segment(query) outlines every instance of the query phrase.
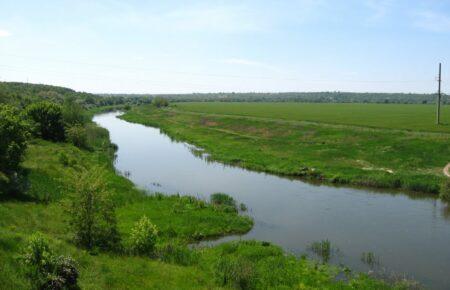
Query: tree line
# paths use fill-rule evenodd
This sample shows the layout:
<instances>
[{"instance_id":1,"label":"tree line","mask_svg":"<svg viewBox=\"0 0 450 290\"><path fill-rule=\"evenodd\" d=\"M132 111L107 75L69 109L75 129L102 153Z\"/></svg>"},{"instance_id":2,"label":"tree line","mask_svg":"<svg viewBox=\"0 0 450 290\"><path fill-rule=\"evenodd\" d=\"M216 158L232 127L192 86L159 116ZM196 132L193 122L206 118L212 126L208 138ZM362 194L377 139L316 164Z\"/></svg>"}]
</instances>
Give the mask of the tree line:
<instances>
[{"instance_id":1,"label":"tree line","mask_svg":"<svg viewBox=\"0 0 450 290\"><path fill-rule=\"evenodd\" d=\"M102 106L135 105L150 103L153 98L143 97L109 96L104 96L83 92L78 92L68 88L39 84L31 84L15 82L0 82L0 103L7 104L20 108L24 108L29 105L41 101L46 101L59 104L63 104L67 99L71 99L86 109Z\"/></svg>"},{"instance_id":2,"label":"tree line","mask_svg":"<svg viewBox=\"0 0 450 290\"><path fill-rule=\"evenodd\" d=\"M143 98L153 98L158 97L166 99L173 102L189 102L194 101L201 102L208 101L231 102L301 102L324 103L382 103L405 104L434 104L437 98L436 94L395 93L366 93L344 92L295 92L273 93L258 93L254 92L246 93L203 93L181 94L107 94L101 95L106 97ZM444 94L442 100L444 104L450 104L450 97Z\"/></svg>"}]
</instances>

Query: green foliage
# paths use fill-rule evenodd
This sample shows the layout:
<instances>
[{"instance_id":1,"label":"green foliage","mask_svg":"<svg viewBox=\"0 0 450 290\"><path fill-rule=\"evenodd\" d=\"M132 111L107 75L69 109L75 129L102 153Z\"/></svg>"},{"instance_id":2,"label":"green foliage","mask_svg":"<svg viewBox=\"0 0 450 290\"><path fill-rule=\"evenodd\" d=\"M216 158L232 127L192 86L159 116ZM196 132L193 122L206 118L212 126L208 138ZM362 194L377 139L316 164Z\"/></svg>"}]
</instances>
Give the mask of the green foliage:
<instances>
[{"instance_id":1,"label":"green foliage","mask_svg":"<svg viewBox=\"0 0 450 290\"><path fill-rule=\"evenodd\" d=\"M245 104L246 102L253 103L265 102L280 103L292 102L305 103L368 103L391 104L435 104L436 94L393 93L369 93L347 92L294 92L272 93L245 93L233 92L231 93L203 93L181 94L159 94L154 96L168 99L171 102L215 102L226 103L233 102ZM144 94L115 94L114 97L127 97L144 98L148 96ZM443 104L450 104L450 96L443 94Z\"/></svg>"},{"instance_id":2,"label":"green foliage","mask_svg":"<svg viewBox=\"0 0 450 290\"><path fill-rule=\"evenodd\" d=\"M115 207L110 194L106 191L106 187L104 179L102 175L102 168L95 167L88 170L83 171L73 177L76 182L75 194L73 196L70 211L71 225L73 229L76 243L81 246L90 249L98 248L104 250L117 248L120 242L120 238L117 226L115 211Z\"/></svg>"},{"instance_id":3,"label":"green foliage","mask_svg":"<svg viewBox=\"0 0 450 290\"><path fill-rule=\"evenodd\" d=\"M62 107L58 104L47 102L41 102L37 103L34 103L26 107L26 113L33 123L34 127L34 132L37 136L47 140L56 141L62 141L65 139L64 124L63 120Z\"/></svg>"},{"instance_id":4,"label":"green foliage","mask_svg":"<svg viewBox=\"0 0 450 290\"><path fill-rule=\"evenodd\" d=\"M217 281L220 286L231 286L237 289L255 289L256 276L254 263L247 259L243 257L237 256L231 256L224 255L218 259L215 269L215 276Z\"/></svg>"},{"instance_id":5,"label":"green foliage","mask_svg":"<svg viewBox=\"0 0 450 290\"><path fill-rule=\"evenodd\" d=\"M135 225L131 231L130 238L130 251L137 255L145 255L152 256L154 253L156 243L158 235L158 231L155 225L151 222L149 218L144 215Z\"/></svg>"},{"instance_id":6,"label":"green foliage","mask_svg":"<svg viewBox=\"0 0 450 290\"><path fill-rule=\"evenodd\" d=\"M86 128L80 125L74 125L72 126L67 128L66 130L66 134L67 140L77 147L82 148L88 148L88 137Z\"/></svg>"},{"instance_id":7,"label":"green foliage","mask_svg":"<svg viewBox=\"0 0 450 290\"><path fill-rule=\"evenodd\" d=\"M446 178L442 183L440 191L440 197L443 201L450 202L450 178Z\"/></svg>"},{"instance_id":8,"label":"green foliage","mask_svg":"<svg viewBox=\"0 0 450 290\"><path fill-rule=\"evenodd\" d=\"M17 173L20 167L20 163L23 158L27 145L27 140L29 136L29 128L25 122L20 117L18 110L10 106L0 104L0 193L12 184L15 181Z\"/></svg>"},{"instance_id":9,"label":"green foliage","mask_svg":"<svg viewBox=\"0 0 450 290\"><path fill-rule=\"evenodd\" d=\"M197 264L199 261L199 255L197 251L190 249L183 243L171 240L171 241L162 244L157 247L157 257L161 260L165 262L180 265L187 266Z\"/></svg>"},{"instance_id":10,"label":"green foliage","mask_svg":"<svg viewBox=\"0 0 450 290\"><path fill-rule=\"evenodd\" d=\"M83 108L90 109L95 107L106 106L117 107L126 104L147 104L151 102L151 98L148 96L141 96L137 97L133 96L127 96L105 95L101 96L83 92L77 92L71 89L61 87L39 84L34 84L14 82L0 82L0 103L9 104L16 107L21 108L25 107L30 104L42 101L46 101L60 104L64 104L72 100Z\"/></svg>"},{"instance_id":11,"label":"green foliage","mask_svg":"<svg viewBox=\"0 0 450 290\"><path fill-rule=\"evenodd\" d=\"M237 208L236 201L230 196L224 193L215 193L210 196L211 204L212 204L218 208L218 209L231 212L237 212Z\"/></svg>"},{"instance_id":12,"label":"green foliage","mask_svg":"<svg viewBox=\"0 0 450 290\"><path fill-rule=\"evenodd\" d=\"M84 125L87 121L86 115L84 109L80 104L76 102L75 98L71 97L73 98L68 98L65 102L62 108L63 119L65 124L68 126L76 126L76 125L80 126Z\"/></svg>"},{"instance_id":13,"label":"green foliage","mask_svg":"<svg viewBox=\"0 0 450 290\"><path fill-rule=\"evenodd\" d=\"M33 288L40 289L78 289L77 285L78 273L75 262L71 257L55 256L53 252L50 248L48 240L41 233L36 233L31 236L22 256L19 258L27 275L31 282Z\"/></svg>"},{"instance_id":14,"label":"green foliage","mask_svg":"<svg viewBox=\"0 0 450 290\"><path fill-rule=\"evenodd\" d=\"M168 100L164 98L158 97L154 97L152 101L152 105L158 108L167 107L169 104Z\"/></svg>"}]
</instances>

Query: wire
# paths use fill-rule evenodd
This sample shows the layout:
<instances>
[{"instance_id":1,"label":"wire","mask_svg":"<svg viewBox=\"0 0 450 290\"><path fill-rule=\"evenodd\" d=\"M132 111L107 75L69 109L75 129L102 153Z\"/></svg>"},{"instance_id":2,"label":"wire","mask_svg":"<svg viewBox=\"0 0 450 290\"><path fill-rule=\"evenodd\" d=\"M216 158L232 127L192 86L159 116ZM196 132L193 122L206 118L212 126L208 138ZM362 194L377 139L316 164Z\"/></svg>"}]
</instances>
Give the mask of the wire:
<instances>
[{"instance_id":1,"label":"wire","mask_svg":"<svg viewBox=\"0 0 450 290\"><path fill-rule=\"evenodd\" d=\"M113 68L118 69L125 70L155 72L171 74L208 77L221 78L255 79L264 80L279 80L294 81L304 83L375 83L428 83L433 80L428 80L358 80L344 79L338 80L316 79L312 79L308 80L297 78L271 77L258 76L238 75L218 74L200 73L181 71L177 71L163 70L156 68L137 67L108 64L85 62L77 62L68 60L28 57L12 54L3 54L9 56L24 59L30 59L45 62L51 62L84 65Z\"/></svg>"}]
</instances>

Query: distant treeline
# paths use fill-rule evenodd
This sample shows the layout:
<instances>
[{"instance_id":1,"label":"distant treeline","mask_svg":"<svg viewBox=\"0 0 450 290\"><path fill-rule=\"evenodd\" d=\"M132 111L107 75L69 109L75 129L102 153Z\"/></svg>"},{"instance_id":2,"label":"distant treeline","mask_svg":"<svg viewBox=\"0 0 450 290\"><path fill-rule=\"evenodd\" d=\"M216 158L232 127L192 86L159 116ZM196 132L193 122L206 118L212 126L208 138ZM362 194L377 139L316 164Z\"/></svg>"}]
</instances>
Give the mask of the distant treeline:
<instances>
[{"instance_id":1,"label":"distant treeline","mask_svg":"<svg viewBox=\"0 0 450 290\"><path fill-rule=\"evenodd\" d=\"M68 88L39 84L31 84L15 82L0 82L0 103L4 103L23 108L32 103L39 101L48 101L61 104L68 99L74 99L79 104L88 109L94 107L102 106L125 105L135 105L151 103L154 98L158 97L166 99L172 102L209 101L234 102L302 102L325 103L387 103L410 104L432 104L436 102L436 94L374 93L330 92L295 92L273 93L205 93L179 94L94 94L83 92L78 92ZM443 104L450 104L450 97L447 95L443 95Z\"/></svg>"},{"instance_id":2,"label":"distant treeline","mask_svg":"<svg viewBox=\"0 0 450 290\"><path fill-rule=\"evenodd\" d=\"M105 97L116 97L133 98L131 97L148 98L161 97L173 102L186 102L195 101L199 102L206 101L237 102L303 102L326 103L387 103L410 104L431 104L436 102L436 94L391 93L362 93L340 92L287 92L283 93L204 93L182 94L104 94ZM443 95L443 103L450 104L450 99L448 95Z\"/></svg>"},{"instance_id":3,"label":"distant treeline","mask_svg":"<svg viewBox=\"0 0 450 290\"><path fill-rule=\"evenodd\" d=\"M78 92L68 88L39 84L31 84L15 82L0 82L0 104L8 104L16 107L23 108L33 103L41 101L48 101L53 103L62 104L68 100L72 100L87 109L100 106L129 105L147 103L151 102L152 98L136 96L129 97L117 95L107 97L84 92Z\"/></svg>"}]
</instances>

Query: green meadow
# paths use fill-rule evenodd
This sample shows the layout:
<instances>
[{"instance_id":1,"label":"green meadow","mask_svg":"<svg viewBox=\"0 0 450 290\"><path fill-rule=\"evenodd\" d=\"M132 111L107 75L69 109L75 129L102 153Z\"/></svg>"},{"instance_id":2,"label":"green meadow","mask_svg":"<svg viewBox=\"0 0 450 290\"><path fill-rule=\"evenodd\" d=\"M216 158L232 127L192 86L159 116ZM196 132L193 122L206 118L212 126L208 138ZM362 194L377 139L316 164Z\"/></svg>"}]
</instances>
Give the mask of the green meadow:
<instances>
[{"instance_id":1,"label":"green meadow","mask_svg":"<svg viewBox=\"0 0 450 290\"><path fill-rule=\"evenodd\" d=\"M211 159L255 170L284 175L295 176L315 181L369 187L388 188L437 194L444 179L442 170L449 161L450 153L450 142L449 125L436 126L433 122L433 106L422 105L340 104L264 103L176 103L166 109L156 109L151 106L137 106L121 117L125 120L161 128L172 137L189 142L205 149L210 153ZM445 107L443 111L443 122L448 122L450 113L449 108Z\"/></svg>"},{"instance_id":2,"label":"green meadow","mask_svg":"<svg viewBox=\"0 0 450 290\"><path fill-rule=\"evenodd\" d=\"M351 103L347 104L327 103L277 103L273 102L267 103L255 103L236 102L232 103L224 102L193 102L191 103L180 103L175 106L181 110L200 113L254 117L296 121L305 121L370 127L375 128L400 129L402 130L440 132L450 133L450 106L442 106L442 125L436 125L436 105L402 104L365 104Z\"/></svg>"}]
</instances>

